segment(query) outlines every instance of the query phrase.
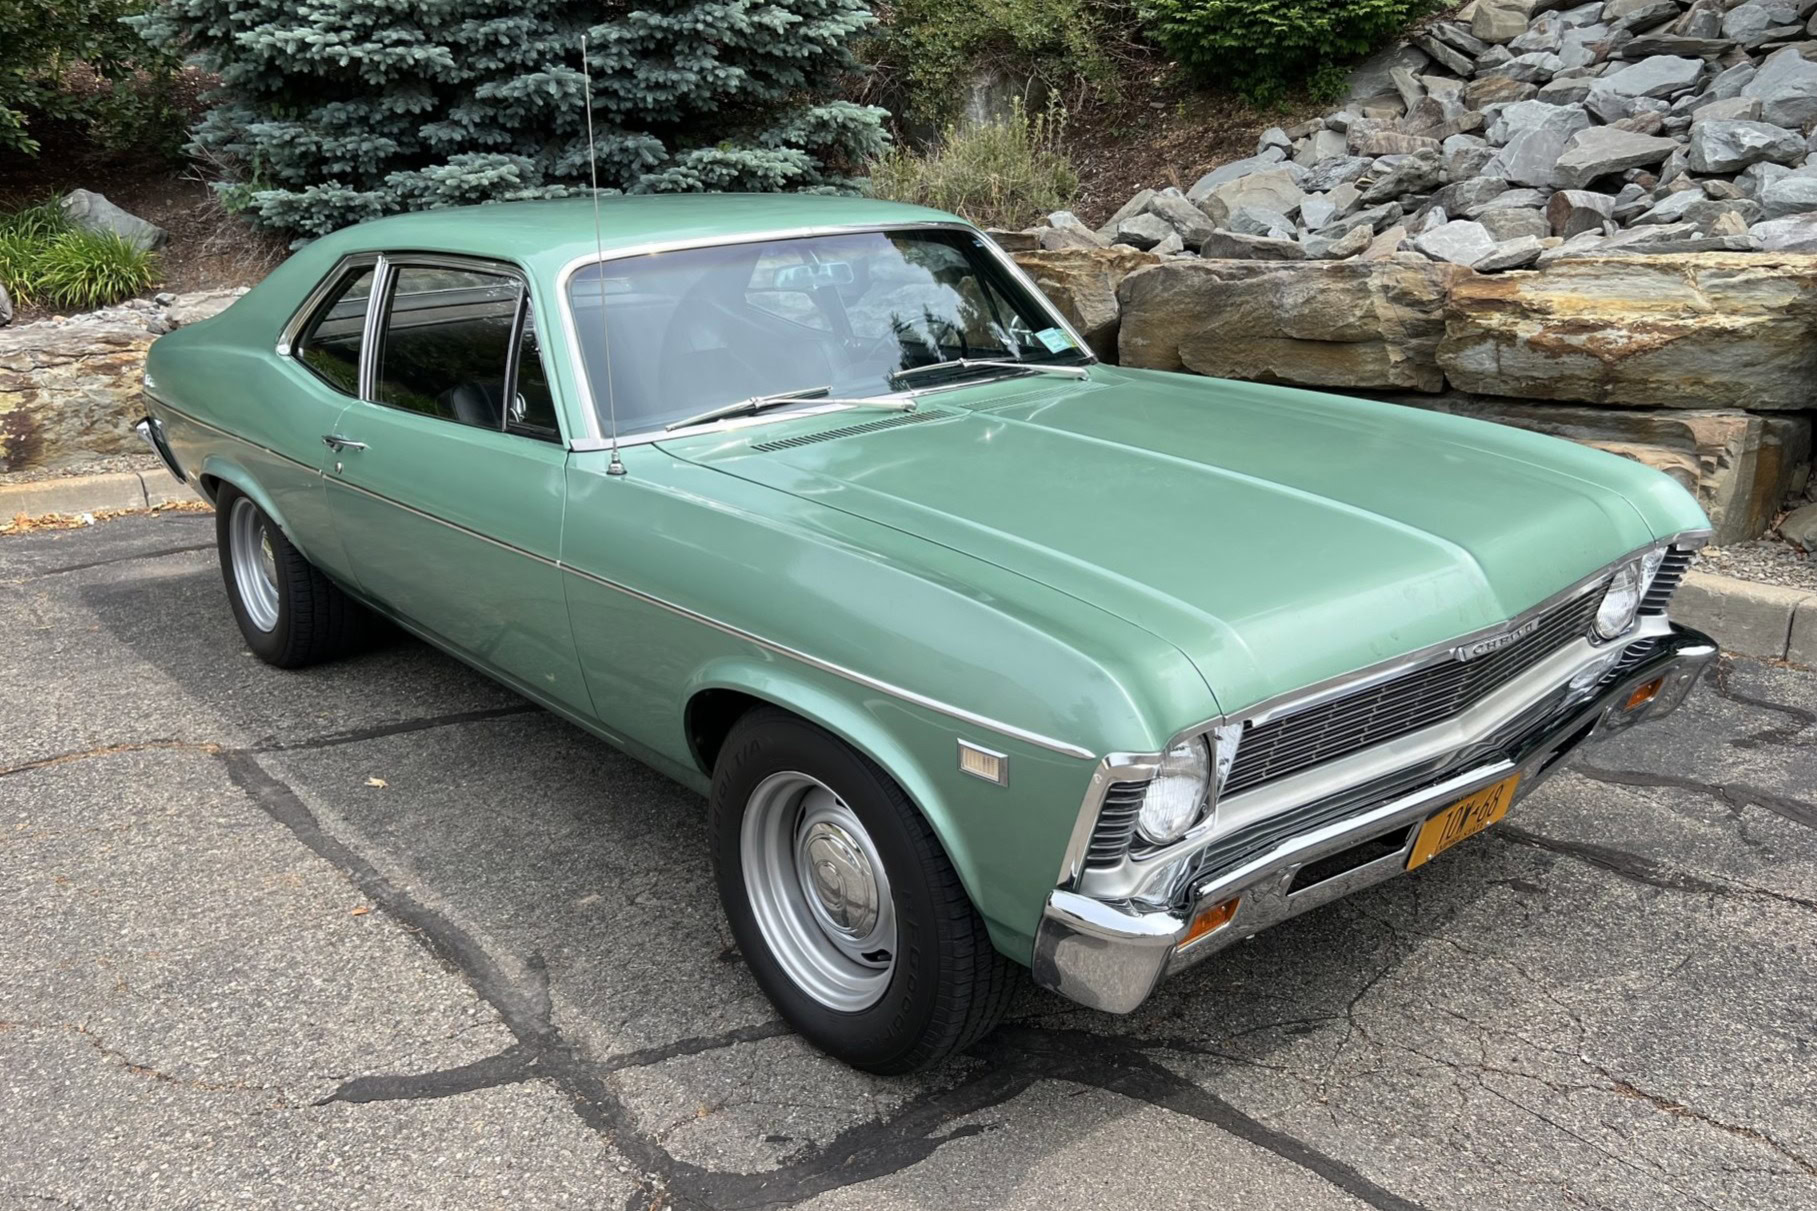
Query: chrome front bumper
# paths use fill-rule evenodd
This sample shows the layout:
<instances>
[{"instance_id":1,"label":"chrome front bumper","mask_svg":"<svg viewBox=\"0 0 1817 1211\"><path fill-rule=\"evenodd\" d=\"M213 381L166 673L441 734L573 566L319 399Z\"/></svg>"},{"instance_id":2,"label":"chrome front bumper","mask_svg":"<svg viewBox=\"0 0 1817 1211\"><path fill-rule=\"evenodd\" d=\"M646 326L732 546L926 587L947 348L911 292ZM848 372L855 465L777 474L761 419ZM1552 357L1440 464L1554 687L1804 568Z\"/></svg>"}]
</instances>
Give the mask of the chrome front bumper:
<instances>
[{"instance_id":1,"label":"chrome front bumper","mask_svg":"<svg viewBox=\"0 0 1817 1211\"><path fill-rule=\"evenodd\" d=\"M1032 968L1036 982L1092 1008L1124 1014L1140 1006L1162 978L1285 919L1406 871L1420 822L1473 791L1519 773L1517 802L1545 780L1581 743L1610 735L1644 720L1660 718L1678 707L1719 649L1706 635L1674 625L1648 655L1590 698L1563 705L1507 738L1497 754L1407 791L1389 791L1378 801L1365 800L1342 818L1282 839L1233 868L1212 871L1195 882L1182 902L1168 905L1103 900L1061 888L1050 894L1036 939ZM1233 900L1239 902L1230 921L1189 943L1181 944L1198 913ZM1635 690L1661 678L1660 690L1632 710L1627 705Z\"/></svg>"}]
</instances>

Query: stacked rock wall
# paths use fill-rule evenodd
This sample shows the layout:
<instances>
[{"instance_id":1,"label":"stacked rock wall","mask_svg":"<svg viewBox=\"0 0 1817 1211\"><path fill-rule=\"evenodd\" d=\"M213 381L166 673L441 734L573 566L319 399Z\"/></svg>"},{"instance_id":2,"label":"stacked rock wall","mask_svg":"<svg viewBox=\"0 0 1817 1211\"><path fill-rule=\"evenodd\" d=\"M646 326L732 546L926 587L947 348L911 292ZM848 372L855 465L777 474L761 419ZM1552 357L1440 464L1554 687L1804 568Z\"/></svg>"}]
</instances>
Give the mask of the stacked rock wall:
<instances>
[{"instance_id":1,"label":"stacked rock wall","mask_svg":"<svg viewBox=\"0 0 1817 1211\"><path fill-rule=\"evenodd\" d=\"M1116 310L1099 290L1091 319L1093 348L1115 347L1128 364L1333 389L1433 393L1432 404L1561 434L1652 462L1696 489L1726 542L1760 535L1792 493L1808 491L1812 412L1817 406L1817 275L1817 244L1817 0L1474 0L1361 66L1345 105L1318 120L1263 132L1253 155L1215 168L1184 189L1143 189L1096 229L1066 211L1015 237L1022 246L1089 260L1097 248L1144 249L1159 267L1121 275Z\"/></svg>"},{"instance_id":2,"label":"stacked rock wall","mask_svg":"<svg viewBox=\"0 0 1817 1211\"><path fill-rule=\"evenodd\" d=\"M161 296L154 303L142 300L81 315L0 329L0 472L75 466L98 457L145 451L130 427L144 412L140 388L146 351L157 335L217 313L238 297L242 289Z\"/></svg>"}]
</instances>

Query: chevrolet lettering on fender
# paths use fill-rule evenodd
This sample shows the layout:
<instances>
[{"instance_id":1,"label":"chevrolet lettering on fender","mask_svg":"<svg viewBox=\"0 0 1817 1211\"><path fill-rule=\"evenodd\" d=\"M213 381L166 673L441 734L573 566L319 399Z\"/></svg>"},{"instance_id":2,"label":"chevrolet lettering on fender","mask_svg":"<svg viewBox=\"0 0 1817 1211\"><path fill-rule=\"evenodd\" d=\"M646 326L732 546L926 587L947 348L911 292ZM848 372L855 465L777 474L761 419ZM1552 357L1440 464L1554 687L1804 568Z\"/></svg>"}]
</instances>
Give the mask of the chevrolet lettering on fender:
<instances>
[{"instance_id":1,"label":"chevrolet lettering on fender","mask_svg":"<svg viewBox=\"0 0 1817 1211\"><path fill-rule=\"evenodd\" d=\"M226 599L250 650L285 669L340 655L363 614L390 620L708 797L710 858L732 934L756 983L807 1040L856 1066L891 1074L937 1063L993 1027L1028 968L1038 984L1100 1011L1131 1012L1165 979L1261 929L1428 862L1503 818L1583 744L1676 709L1717 649L1667 618L1668 602L1709 528L1677 483L1633 461L1529 432L1385 403L1103 364L1000 248L952 214L838 196L613 197L566 200L452 209L381 219L313 241L221 315L163 336L149 351L144 435L173 473L214 501Z\"/></svg>"}]
</instances>

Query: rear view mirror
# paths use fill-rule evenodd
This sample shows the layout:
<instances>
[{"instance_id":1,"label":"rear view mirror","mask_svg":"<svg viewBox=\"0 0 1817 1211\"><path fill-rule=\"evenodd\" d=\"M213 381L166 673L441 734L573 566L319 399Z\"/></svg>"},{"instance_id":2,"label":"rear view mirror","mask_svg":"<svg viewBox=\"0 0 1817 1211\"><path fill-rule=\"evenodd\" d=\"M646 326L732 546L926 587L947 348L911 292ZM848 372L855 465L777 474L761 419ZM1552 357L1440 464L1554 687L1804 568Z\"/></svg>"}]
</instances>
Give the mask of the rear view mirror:
<instances>
[{"instance_id":1,"label":"rear view mirror","mask_svg":"<svg viewBox=\"0 0 1817 1211\"><path fill-rule=\"evenodd\" d=\"M822 261L782 268L776 271L773 288L780 291L810 291L822 287L850 285L855 279L850 262L841 261Z\"/></svg>"}]
</instances>

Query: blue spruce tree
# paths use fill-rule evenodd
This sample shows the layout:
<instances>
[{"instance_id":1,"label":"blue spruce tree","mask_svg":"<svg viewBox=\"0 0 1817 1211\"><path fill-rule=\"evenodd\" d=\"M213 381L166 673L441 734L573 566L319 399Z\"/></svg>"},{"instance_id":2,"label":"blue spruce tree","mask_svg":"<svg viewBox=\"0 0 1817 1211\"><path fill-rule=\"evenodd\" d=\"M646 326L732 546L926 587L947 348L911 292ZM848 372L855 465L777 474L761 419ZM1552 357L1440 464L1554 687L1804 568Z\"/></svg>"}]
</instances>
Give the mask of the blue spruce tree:
<instances>
[{"instance_id":1,"label":"blue spruce tree","mask_svg":"<svg viewBox=\"0 0 1817 1211\"><path fill-rule=\"evenodd\" d=\"M825 86L851 66L850 40L874 21L863 0L660 0L632 5L567 0L164 0L136 23L152 44L194 56L221 76L213 107L193 132L194 144L238 179L220 186L227 204L269 227L309 236L396 211L484 201L557 196L585 188L588 148L578 46L588 36L601 186L635 192L730 190L843 192L858 189L861 166L884 145L883 110L828 98Z\"/></svg>"}]
</instances>

